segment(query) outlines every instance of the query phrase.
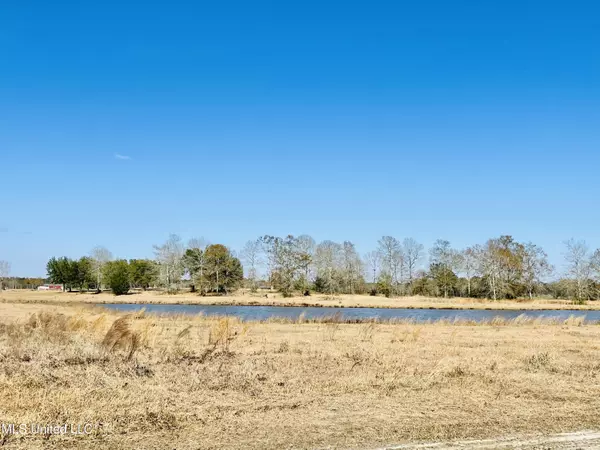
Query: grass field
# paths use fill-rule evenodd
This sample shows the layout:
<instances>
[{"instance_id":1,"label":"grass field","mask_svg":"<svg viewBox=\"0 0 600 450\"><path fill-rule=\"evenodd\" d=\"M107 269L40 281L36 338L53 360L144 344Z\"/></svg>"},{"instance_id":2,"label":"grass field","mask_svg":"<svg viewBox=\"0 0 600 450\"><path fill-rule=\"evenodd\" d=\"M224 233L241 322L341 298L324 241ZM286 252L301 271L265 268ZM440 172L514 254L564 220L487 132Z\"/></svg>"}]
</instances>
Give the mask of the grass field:
<instances>
[{"instance_id":1,"label":"grass field","mask_svg":"<svg viewBox=\"0 0 600 450\"><path fill-rule=\"evenodd\" d=\"M418 308L443 309L538 309L554 309L589 310L600 309L600 302L589 302L585 305L577 305L570 301L547 299L521 300L504 300L494 301L483 299L461 298L435 298L416 296L391 298L363 295L340 295L332 298L324 295L315 294L309 297L300 296L288 298L284 298L279 294L272 292L264 292L257 294L242 292L227 296L211 296L203 297L196 294L186 293L170 295L152 291L135 293L117 297L109 293L96 294L90 293L59 293L43 291L9 290L0 292L0 302L21 303L101 303L172 304L208 304L231 305L256 305L344 307Z\"/></svg>"},{"instance_id":2,"label":"grass field","mask_svg":"<svg viewBox=\"0 0 600 450\"><path fill-rule=\"evenodd\" d=\"M233 319L182 316L158 317L137 313L116 324L119 314L84 305L16 304L0 303L0 419L1 423L93 424L92 435L4 435L0 440L4 448L178 448L372 448L409 442L485 438L533 433L566 432L600 428L600 328L574 319L561 323L538 320L501 321L479 325L437 323L424 325L402 324L288 323L276 320L265 323L241 323Z\"/></svg>"}]
</instances>

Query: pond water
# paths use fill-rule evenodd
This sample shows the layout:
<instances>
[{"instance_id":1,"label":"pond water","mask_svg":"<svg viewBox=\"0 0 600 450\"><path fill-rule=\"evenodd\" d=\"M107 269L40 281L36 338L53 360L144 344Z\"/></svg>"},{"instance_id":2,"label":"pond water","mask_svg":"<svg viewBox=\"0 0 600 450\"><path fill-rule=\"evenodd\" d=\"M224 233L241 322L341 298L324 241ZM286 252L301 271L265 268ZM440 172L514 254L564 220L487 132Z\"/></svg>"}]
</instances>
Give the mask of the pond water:
<instances>
[{"instance_id":1,"label":"pond water","mask_svg":"<svg viewBox=\"0 0 600 450\"><path fill-rule=\"evenodd\" d=\"M600 322L600 311L552 310L462 310L438 309L404 309L366 308L335 308L313 307L259 306L207 305L130 304L98 304L102 306L121 311L135 312L143 308L149 313L166 314L188 314L192 315L203 314L209 316L234 316L244 320L265 320L271 318L286 318L295 320L302 314L307 318L318 318L339 315L343 320L394 319L403 319L418 322L445 320L463 320L486 321L496 318L513 319L522 315L529 318L536 318L541 317L550 319L565 320L571 316L578 317L584 317L587 322Z\"/></svg>"}]
</instances>

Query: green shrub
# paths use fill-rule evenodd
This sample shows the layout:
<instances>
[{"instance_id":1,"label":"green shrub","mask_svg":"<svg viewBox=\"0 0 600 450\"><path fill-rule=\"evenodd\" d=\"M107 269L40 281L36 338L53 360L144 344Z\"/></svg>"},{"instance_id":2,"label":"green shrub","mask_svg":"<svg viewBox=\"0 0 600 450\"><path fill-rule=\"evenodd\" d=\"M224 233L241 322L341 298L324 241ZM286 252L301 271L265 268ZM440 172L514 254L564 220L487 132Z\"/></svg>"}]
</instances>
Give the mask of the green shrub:
<instances>
[{"instance_id":1,"label":"green shrub","mask_svg":"<svg viewBox=\"0 0 600 450\"><path fill-rule=\"evenodd\" d=\"M110 288L114 295L122 295L127 294L130 288L130 270L128 262L125 260L117 260L109 262L105 265L105 269L104 279L106 283Z\"/></svg>"},{"instance_id":2,"label":"green shrub","mask_svg":"<svg viewBox=\"0 0 600 450\"><path fill-rule=\"evenodd\" d=\"M392 277L388 274L382 273L379 278L377 282L377 286L376 288L377 292L382 294L388 298L392 296Z\"/></svg>"}]
</instances>

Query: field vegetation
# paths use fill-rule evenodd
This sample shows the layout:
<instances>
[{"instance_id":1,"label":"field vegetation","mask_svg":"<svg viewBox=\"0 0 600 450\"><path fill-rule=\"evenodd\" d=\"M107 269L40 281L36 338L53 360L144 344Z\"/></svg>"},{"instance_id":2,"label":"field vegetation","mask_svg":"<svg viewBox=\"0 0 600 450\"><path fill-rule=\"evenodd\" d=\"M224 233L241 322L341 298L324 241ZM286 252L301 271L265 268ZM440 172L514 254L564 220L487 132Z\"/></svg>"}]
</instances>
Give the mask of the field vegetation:
<instances>
[{"instance_id":1,"label":"field vegetation","mask_svg":"<svg viewBox=\"0 0 600 450\"><path fill-rule=\"evenodd\" d=\"M600 424L600 327L573 318L562 322L537 319L497 320L479 324L470 322L419 324L402 322L346 324L336 316L318 321L290 321L240 322L232 318L147 315L143 310L127 316L92 307L2 303L0 307L0 416L5 423L92 423L95 431L87 436L29 436L3 435L0 439L4 448L230 448L371 448L398 443L572 431L597 428Z\"/></svg>"}]
</instances>

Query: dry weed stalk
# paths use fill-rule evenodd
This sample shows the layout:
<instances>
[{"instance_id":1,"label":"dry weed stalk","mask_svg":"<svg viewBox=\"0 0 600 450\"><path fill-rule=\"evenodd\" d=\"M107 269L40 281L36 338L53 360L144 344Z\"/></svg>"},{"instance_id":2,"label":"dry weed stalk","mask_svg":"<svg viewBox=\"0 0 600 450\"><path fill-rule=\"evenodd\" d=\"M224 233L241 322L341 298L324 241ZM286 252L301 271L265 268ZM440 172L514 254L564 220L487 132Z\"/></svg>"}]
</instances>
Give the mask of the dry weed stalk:
<instances>
[{"instance_id":1,"label":"dry weed stalk","mask_svg":"<svg viewBox=\"0 0 600 450\"><path fill-rule=\"evenodd\" d=\"M375 331L376 332L377 328L377 324L375 322L371 322L359 327L359 334L362 342L372 342Z\"/></svg>"},{"instance_id":2,"label":"dry weed stalk","mask_svg":"<svg viewBox=\"0 0 600 450\"><path fill-rule=\"evenodd\" d=\"M220 346L223 352L228 353L230 344L236 337L237 333L233 331L232 319L228 317L222 317L212 324L209 333L208 345L216 347Z\"/></svg>"},{"instance_id":3,"label":"dry weed stalk","mask_svg":"<svg viewBox=\"0 0 600 450\"><path fill-rule=\"evenodd\" d=\"M340 327L340 323L330 322L325 322L324 325L324 339L329 341L333 341L335 340L335 336Z\"/></svg>"}]
</instances>

